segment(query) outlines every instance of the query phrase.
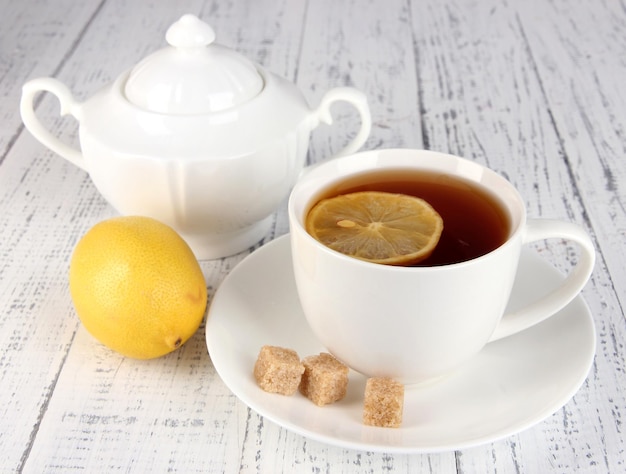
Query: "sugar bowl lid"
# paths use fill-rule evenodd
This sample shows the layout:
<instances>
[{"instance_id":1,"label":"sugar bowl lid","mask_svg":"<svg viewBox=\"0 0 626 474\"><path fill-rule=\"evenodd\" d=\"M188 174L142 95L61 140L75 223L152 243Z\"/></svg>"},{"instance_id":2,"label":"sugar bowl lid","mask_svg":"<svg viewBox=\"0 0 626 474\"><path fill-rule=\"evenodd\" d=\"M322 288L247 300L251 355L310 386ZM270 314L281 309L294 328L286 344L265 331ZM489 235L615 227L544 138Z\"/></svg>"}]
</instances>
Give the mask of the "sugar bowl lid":
<instances>
[{"instance_id":1,"label":"sugar bowl lid","mask_svg":"<svg viewBox=\"0 0 626 474\"><path fill-rule=\"evenodd\" d=\"M214 43L216 35L211 27L193 15L184 15L167 30L166 37L169 46L149 55L135 66L131 71L124 87L124 93L127 99L137 106L148 111L166 114L181 115L203 114L226 110L237 106L257 96L264 88L264 81L254 64L242 55L228 48Z\"/></svg>"}]
</instances>

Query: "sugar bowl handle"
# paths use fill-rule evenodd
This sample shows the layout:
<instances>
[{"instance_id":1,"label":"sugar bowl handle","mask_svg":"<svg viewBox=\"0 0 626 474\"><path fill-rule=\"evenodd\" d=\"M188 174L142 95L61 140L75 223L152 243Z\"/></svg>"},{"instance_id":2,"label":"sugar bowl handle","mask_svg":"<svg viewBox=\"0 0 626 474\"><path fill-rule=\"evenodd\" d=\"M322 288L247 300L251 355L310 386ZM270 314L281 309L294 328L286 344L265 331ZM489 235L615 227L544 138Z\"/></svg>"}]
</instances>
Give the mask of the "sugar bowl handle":
<instances>
[{"instance_id":1,"label":"sugar bowl handle","mask_svg":"<svg viewBox=\"0 0 626 474\"><path fill-rule=\"evenodd\" d=\"M330 90L324 95L320 104L314 112L314 114L320 122L330 125L334 122L330 110L331 107L334 102L342 101L347 102L356 108L360 116L361 122L361 127L357 134L346 146L332 157L337 157L347 155L356 152L365 142L370 134L372 122L366 95L359 90L349 87L338 87Z\"/></svg>"},{"instance_id":2,"label":"sugar bowl handle","mask_svg":"<svg viewBox=\"0 0 626 474\"><path fill-rule=\"evenodd\" d=\"M56 96L60 103L60 110L61 116L69 114L78 119L78 109L79 103L75 101L71 93L67 87L59 81L53 78L38 78L27 82L22 89L22 95L20 105L20 111L22 119L26 127L35 138L50 149L77 166L86 171L85 159L80 151L66 144L51 134L49 130L42 124L35 114L34 105L34 98L40 92L49 92Z\"/></svg>"}]
</instances>

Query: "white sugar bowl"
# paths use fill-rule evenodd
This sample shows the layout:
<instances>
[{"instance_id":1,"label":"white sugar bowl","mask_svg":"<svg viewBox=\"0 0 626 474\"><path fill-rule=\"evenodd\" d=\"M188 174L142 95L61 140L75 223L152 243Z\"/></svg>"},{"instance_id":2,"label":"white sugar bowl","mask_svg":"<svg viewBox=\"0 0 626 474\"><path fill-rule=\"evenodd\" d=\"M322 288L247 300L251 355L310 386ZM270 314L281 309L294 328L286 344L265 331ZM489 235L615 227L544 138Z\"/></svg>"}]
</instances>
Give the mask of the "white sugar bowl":
<instances>
[{"instance_id":1,"label":"white sugar bowl","mask_svg":"<svg viewBox=\"0 0 626 474\"><path fill-rule=\"evenodd\" d=\"M332 125L331 103L342 100L351 104L359 111L361 126L357 134L337 156L352 153L361 147L370 133L371 119L365 95L356 89L345 87L328 90L317 108L311 109L295 85L271 73L232 50L215 43L215 32L195 16L185 15L168 29L166 39L169 45L149 56L84 102L77 102L67 87L54 78L33 79L24 85L20 108L25 127L44 145L86 171L101 194L120 214L150 216L170 225L185 238L199 259L217 258L240 252L261 240L269 230L272 214L288 194L304 167L311 131L322 122ZM79 121L80 151L66 144L51 134L35 116L34 97L43 90L54 94L60 102L62 115L70 114Z\"/></svg>"}]
</instances>

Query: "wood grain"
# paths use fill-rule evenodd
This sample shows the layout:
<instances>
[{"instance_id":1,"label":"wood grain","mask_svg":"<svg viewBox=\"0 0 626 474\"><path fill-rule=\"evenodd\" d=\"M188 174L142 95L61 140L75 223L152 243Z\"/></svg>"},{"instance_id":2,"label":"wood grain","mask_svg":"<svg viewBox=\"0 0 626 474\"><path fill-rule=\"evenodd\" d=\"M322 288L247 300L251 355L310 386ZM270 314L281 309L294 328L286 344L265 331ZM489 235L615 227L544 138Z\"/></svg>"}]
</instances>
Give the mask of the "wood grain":
<instances>
[{"instance_id":1,"label":"wood grain","mask_svg":"<svg viewBox=\"0 0 626 474\"><path fill-rule=\"evenodd\" d=\"M566 472L623 473L626 455L623 421L626 403L621 387L626 386L624 298L626 294L626 168L623 163L626 131L626 8L622 1L510 0L399 0L231 1L132 2L113 0L0 2L0 214L0 472L414 472L437 473ZM124 358L99 345L78 322L67 289L67 267L75 242L95 223L115 214L83 172L43 147L22 126L18 111L21 84L36 76L55 76L70 87L78 100L83 100L149 53L165 45L164 30L184 13L195 13L214 26L220 41L297 84L313 108L329 88L347 85L362 89L369 98L374 126L365 148L420 147L459 154L490 166L511 180L521 191L531 215L576 221L591 233L598 251L597 266L583 294L596 322L598 347L594 366L585 384L563 408L540 424L502 440L462 451L417 455L364 452L336 447L304 438L261 417L238 400L221 381L211 363L204 340L204 327L179 351L148 363ZM349 106L333 107L334 125L317 128L311 139L309 163L326 160L356 133L359 119ZM58 103L48 94L37 100L37 114L61 139L78 147L76 121L58 117ZM534 246L562 272L570 271L577 259L576 248L560 242L545 242ZM211 298L223 279L249 252L224 259L201 262ZM289 231L284 202L264 243Z\"/></svg>"}]
</instances>

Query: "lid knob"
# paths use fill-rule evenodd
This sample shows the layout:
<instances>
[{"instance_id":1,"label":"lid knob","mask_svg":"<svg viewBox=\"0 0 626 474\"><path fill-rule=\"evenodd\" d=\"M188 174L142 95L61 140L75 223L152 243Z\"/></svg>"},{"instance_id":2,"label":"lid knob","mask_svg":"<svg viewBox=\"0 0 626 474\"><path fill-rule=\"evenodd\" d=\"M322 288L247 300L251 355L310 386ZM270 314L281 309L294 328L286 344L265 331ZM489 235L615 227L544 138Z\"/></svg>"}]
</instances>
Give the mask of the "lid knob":
<instances>
[{"instance_id":1,"label":"lid knob","mask_svg":"<svg viewBox=\"0 0 626 474\"><path fill-rule=\"evenodd\" d=\"M214 30L207 24L194 15L187 14L182 16L179 20L170 26L166 33L166 41L172 46L179 48L191 48L204 47L214 42L216 37Z\"/></svg>"}]
</instances>

